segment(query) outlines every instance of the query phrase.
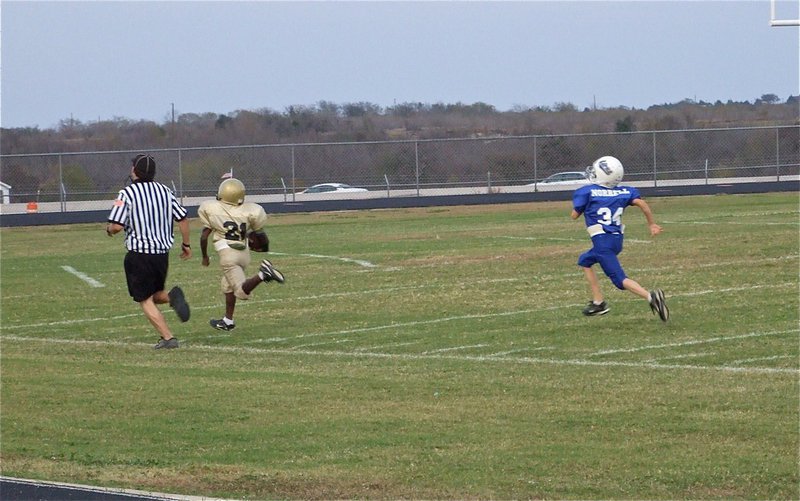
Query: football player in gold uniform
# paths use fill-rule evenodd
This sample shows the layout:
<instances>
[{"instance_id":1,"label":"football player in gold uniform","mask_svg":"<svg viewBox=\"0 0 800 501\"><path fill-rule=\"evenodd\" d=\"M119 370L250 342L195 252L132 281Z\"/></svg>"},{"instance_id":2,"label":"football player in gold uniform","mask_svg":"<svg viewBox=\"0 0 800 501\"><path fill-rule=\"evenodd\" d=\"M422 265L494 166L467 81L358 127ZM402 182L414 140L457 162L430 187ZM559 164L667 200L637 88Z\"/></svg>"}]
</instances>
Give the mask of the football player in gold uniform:
<instances>
[{"instance_id":1,"label":"football player in gold uniform","mask_svg":"<svg viewBox=\"0 0 800 501\"><path fill-rule=\"evenodd\" d=\"M273 267L269 260L262 260L257 274L249 278L245 275L245 271L251 260L248 244L248 233L260 230L266 225L267 214L260 205L245 201L245 187L240 180L231 177L220 183L216 200L203 201L198 210L198 215L204 226L201 234L200 247L202 254L202 266L209 266L208 241L211 235L213 245L218 254L223 274L221 281L221 287L226 299L226 314L221 320L212 319L209 324L218 330L229 331L235 327L234 312L237 299L248 300L252 291L261 283L273 281L284 283L283 274Z\"/></svg>"}]
</instances>

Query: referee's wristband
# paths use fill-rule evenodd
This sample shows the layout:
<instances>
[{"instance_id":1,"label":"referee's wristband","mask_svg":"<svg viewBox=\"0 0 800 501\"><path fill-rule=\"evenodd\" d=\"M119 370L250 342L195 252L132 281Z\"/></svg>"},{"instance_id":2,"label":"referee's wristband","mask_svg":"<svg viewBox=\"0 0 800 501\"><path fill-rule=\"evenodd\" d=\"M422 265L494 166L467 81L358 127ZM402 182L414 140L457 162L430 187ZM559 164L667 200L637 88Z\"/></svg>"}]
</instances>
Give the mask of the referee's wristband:
<instances>
[{"instance_id":1,"label":"referee's wristband","mask_svg":"<svg viewBox=\"0 0 800 501\"><path fill-rule=\"evenodd\" d=\"M185 248L191 248L189 244L185 243L182 243L182 247Z\"/></svg>"}]
</instances>

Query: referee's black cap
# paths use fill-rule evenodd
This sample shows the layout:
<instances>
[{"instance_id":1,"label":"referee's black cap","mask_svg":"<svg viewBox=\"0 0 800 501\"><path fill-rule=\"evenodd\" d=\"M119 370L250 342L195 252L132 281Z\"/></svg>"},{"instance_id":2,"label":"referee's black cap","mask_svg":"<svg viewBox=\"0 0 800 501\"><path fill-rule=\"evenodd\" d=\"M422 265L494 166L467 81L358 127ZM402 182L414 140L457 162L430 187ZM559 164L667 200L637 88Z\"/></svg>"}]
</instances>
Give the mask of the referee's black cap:
<instances>
[{"instance_id":1,"label":"referee's black cap","mask_svg":"<svg viewBox=\"0 0 800 501\"><path fill-rule=\"evenodd\" d=\"M132 159L132 163L136 176L143 181L151 181L154 179L156 171L156 163L152 156L148 154L139 154Z\"/></svg>"}]
</instances>

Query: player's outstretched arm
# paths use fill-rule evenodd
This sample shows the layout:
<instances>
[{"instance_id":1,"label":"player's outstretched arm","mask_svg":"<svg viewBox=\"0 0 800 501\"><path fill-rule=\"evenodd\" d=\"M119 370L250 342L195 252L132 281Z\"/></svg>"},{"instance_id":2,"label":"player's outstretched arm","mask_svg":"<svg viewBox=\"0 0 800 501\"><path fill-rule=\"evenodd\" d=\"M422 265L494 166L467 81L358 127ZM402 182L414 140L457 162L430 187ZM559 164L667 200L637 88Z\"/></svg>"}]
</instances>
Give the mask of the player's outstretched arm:
<instances>
[{"instance_id":1,"label":"player's outstretched arm","mask_svg":"<svg viewBox=\"0 0 800 501\"><path fill-rule=\"evenodd\" d=\"M640 208L644 215L646 219L647 223L649 227L651 236L656 236L662 232L662 227L655 223L654 217L652 211L647 203L642 199L635 199L631 204Z\"/></svg>"}]
</instances>

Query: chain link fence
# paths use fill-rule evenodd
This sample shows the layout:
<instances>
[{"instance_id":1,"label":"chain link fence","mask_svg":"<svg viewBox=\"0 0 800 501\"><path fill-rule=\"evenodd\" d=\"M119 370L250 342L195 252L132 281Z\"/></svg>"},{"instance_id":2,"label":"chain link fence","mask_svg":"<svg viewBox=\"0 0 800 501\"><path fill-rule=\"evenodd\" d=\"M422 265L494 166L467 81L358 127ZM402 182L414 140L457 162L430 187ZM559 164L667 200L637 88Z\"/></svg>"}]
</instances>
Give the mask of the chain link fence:
<instances>
[{"instance_id":1,"label":"chain link fence","mask_svg":"<svg viewBox=\"0 0 800 501\"><path fill-rule=\"evenodd\" d=\"M540 181L559 171L581 171L599 156L612 155L620 158L625 167L625 182L641 186L656 186L795 180L800 174L800 125L787 126L610 133L344 143L286 144L199 148L181 148L146 151L157 159L157 180L172 187L188 207L214 196L223 176L231 174L246 184L249 202L287 202L341 198L367 198L534 191L549 189ZM32 212L61 212L108 209L117 192L127 183L132 156L143 151L94 152L0 155L0 214ZM331 182L342 183L367 190L359 193L301 193L312 185Z\"/></svg>"}]
</instances>

